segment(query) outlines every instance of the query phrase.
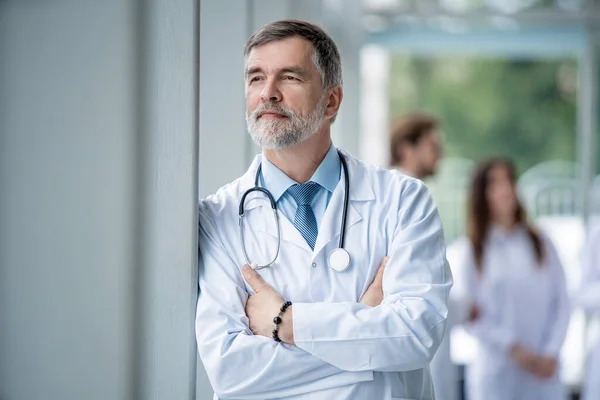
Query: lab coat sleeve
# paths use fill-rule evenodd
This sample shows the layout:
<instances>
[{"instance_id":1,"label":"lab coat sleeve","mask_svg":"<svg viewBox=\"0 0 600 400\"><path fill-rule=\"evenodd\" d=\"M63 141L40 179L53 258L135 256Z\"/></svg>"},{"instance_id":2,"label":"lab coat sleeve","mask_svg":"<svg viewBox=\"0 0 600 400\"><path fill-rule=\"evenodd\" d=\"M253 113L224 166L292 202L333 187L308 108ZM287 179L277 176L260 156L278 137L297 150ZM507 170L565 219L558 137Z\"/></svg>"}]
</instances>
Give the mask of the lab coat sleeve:
<instances>
[{"instance_id":1,"label":"lab coat sleeve","mask_svg":"<svg viewBox=\"0 0 600 400\"><path fill-rule=\"evenodd\" d=\"M474 302L471 295L473 288L469 278L466 274L473 273L470 270L471 266L465 263L465 254L469 251L467 238L461 238L449 245L447 251L447 258L452 272L454 283L449 295L448 314L448 330L457 325L462 325L467 322L469 315L471 303Z\"/></svg>"},{"instance_id":2,"label":"lab coat sleeve","mask_svg":"<svg viewBox=\"0 0 600 400\"><path fill-rule=\"evenodd\" d=\"M254 336L250 330L245 312L245 304L248 297L239 266L231 258L220 240L216 227L201 209L200 216L199 243L200 257L199 293L195 326L199 353L214 391L219 397L241 399L261 399L286 397L370 380L374 378L371 372L357 373L343 371L294 346L278 343L266 337Z\"/></svg>"},{"instance_id":3,"label":"lab coat sleeve","mask_svg":"<svg viewBox=\"0 0 600 400\"><path fill-rule=\"evenodd\" d=\"M559 257L554 246L549 238L544 238L543 242L545 253L545 267L549 269L552 282L552 290L551 309L555 311L546 328L546 339L543 345L542 354L549 356L558 357L563 343L565 339L570 319L570 304L567 292L563 267Z\"/></svg>"},{"instance_id":4,"label":"lab coat sleeve","mask_svg":"<svg viewBox=\"0 0 600 400\"><path fill-rule=\"evenodd\" d=\"M582 280L579 290L575 297L576 304L588 312L600 313L600 228L588 235L588 239L584 249L583 260Z\"/></svg>"},{"instance_id":5,"label":"lab coat sleeve","mask_svg":"<svg viewBox=\"0 0 600 400\"><path fill-rule=\"evenodd\" d=\"M494 322L494 316L488 314L483 307L483 303L481 299L481 284L479 274L476 269L472 245L468 238L464 237L456 244L458 248L456 260L453 260L453 267L456 272L452 296L459 301L464 309L463 314L464 322L464 326L467 332L473 336L479 341L495 347L504 351L509 351L516 340L511 331L501 326ZM479 316L477 320L473 321L467 321L468 315L471 305L476 305L479 309Z\"/></svg>"},{"instance_id":6,"label":"lab coat sleeve","mask_svg":"<svg viewBox=\"0 0 600 400\"><path fill-rule=\"evenodd\" d=\"M446 260L444 238L440 219L436 207L422 182L414 180L404 190L398 215L399 221L390 243L389 253L390 257L383 276L384 301L377 307L370 307L357 303L293 303L294 338L296 345L317 357L339 368L350 371L404 371L426 367L433 356L443 337L447 315L448 293L452 284L452 277Z\"/></svg>"}]
</instances>

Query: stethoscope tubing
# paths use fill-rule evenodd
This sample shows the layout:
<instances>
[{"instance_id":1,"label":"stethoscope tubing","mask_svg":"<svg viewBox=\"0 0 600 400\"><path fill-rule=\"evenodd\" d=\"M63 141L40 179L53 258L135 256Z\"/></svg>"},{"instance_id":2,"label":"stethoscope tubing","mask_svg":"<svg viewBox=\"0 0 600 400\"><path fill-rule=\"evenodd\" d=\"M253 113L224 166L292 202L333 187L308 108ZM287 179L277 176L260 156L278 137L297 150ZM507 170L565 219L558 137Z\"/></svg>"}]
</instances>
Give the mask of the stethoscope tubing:
<instances>
[{"instance_id":1,"label":"stethoscope tubing","mask_svg":"<svg viewBox=\"0 0 600 400\"><path fill-rule=\"evenodd\" d=\"M243 254L246 261L253 269L258 270L273 266L279 255L281 243L281 235L280 226L276 203L272 195L268 189L260 187L259 183L261 170L261 167L259 163L255 178L254 186L246 191L242 196L239 206L239 220L241 245ZM277 231L277 249L274 257L269 263L262 265L252 264L250 260L245 247L244 228L243 218L244 216L244 206L246 198L249 194L256 191L262 192L268 199L276 221ZM345 188L344 198L344 202L339 243L339 249L344 249L347 215L349 200L349 174L346 160L342 153L338 150L338 154L343 168Z\"/></svg>"}]
</instances>

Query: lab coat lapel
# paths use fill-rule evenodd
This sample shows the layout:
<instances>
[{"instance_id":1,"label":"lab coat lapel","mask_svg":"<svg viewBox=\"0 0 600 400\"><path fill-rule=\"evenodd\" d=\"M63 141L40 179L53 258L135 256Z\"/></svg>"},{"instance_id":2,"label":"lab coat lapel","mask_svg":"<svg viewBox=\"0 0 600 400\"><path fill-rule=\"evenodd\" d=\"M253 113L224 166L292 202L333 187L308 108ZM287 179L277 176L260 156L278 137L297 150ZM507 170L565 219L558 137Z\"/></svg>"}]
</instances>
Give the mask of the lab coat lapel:
<instances>
[{"instance_id":1,"label":"lab coat lapel","mask_svg":"<svg viewBox=\"0 0 600 400\"><path fill-rule=\"evenodd\" d=\"M359 161L344 152L343 153L348 167L349 183L350 187L346 226L346 233L361 221L362 217L356 207L359 202L374 201L375 199L366 171ZM336 187L328 205L319 229L317 240L315 246L315 254L317 254L332 241L336 240L336 246L340 236L344 205L345 185L344 174L341 174L340 181Z\"/></svg>"},{"instance_id":2,"label":"lab coat lapel","mask_svg":"<svg viewBox=\"0 0 600 400\"><path fill-rule=\"evenodd\" d=\"M304 238L295 226L279 211L280 218L280 222L282 235L282 241L292 244L312 253L312 250Z\"/></svg>"},{"instance_id":3,"label":"lab coat lapel","mask_svg":"<svg viewBox=\"0 0 600 400\"><path fill-rule=\"evenodd\" d=\"M271 210L269 199L265 194L259 191L252 191L246 195L244 202L244 206L243 223L245 236L248 238L256 236L256 232L263 232L267 233L271 231L271 236L277 237L275 218ZM258 167L261 161L261 155L257 155L246 173L243 175L239 189L238 198L241 202L245 193L255 186L255 178Z\"/></svg>"},{"instance_id":4,"label":"lab coat lapel","mask_svg":"<svg viewBox=\"0 0 600 400\"><path fill-rule=\"evenodd\" d=\"M270 212L270 208L263 206L257 206L248 215L252 215L251 219L253 224L252 226L255 231L273 238L277 240L277 227L274 218ZM312 250L304 238L297 229L285 216L280 210L277 211L280 230L281 241L300 247L312 253Z\"/></svg>"},{"instance_id":5,"label":"lab coat lapel","mask_svg":"<svg viewBox=\"0 0 600 400\"><path fill-rule=\"evenodd\" d=\"M258 191L253 191L247 195L244 204L244 213L245 235L254 235L258 233L277 239L278 235L276 222L271 209L270 204L266 195ZM277 212L281 238L282 242L286 242L302 248L310 252L313 252L303 237L293 224L288 220L282 212L278 210ZM241 199L245 191L253 187L255 180L256 172L261 161L261 155L257 155L255 159L243 178L243 182L240 189L239 198Z\"/></svg>"},{"instance_id":6,"label":"lab coat lapel","mask_svg":"<svg viewBox=\"0 0 600 400\"><path fill-rule=\"evenodd\" d=\"M257 155L244 175L242 176L237 197L241 200L246 191L247 191L255 186L255 178L258 167L261 162L261 155ZM270 206L269 201L266 195L258 191L251 191L246 197L244 203L244 214L251 215L250 211L259 208L266 206Z\"/></svg>"}]
</instances>

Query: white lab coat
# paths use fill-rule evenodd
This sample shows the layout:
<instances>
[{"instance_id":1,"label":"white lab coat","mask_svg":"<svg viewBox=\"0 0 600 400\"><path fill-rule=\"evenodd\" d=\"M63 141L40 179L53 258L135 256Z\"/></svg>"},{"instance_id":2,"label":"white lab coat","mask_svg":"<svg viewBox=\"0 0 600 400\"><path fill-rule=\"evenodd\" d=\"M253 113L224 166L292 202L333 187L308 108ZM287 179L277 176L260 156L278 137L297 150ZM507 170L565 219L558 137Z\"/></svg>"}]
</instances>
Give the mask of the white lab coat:
<instances>
[{"instance_id":1,"label":"white lab coat","mask_svg":"<svg viewBox=\"0 0 600 400\"><path fill-rule=\"evenodd\" d=\"M451 332L452 328L460 323L460 305L454 301L452 291L448 303L448 311L447 326L445 334L435 355L430 364L431 374L437 400L459 400L460 391L459 380L459 370L457 365L452 362L451 355Z\"/></svg>"},{"instance_id":2,"label":"white lab coat","mask_svg":"<svg viewBox=\"0 0 600 400\"><path fill-rule=\"evenodd\" d=\"M241 269L244 261L238 228L238 203L243 193L253 185L260 156L255 159L246 174L199 204L200 287L196 321L196 334L199 352L217 399L289 399L334 400L434 399L428 365L442 338L447 314L447 299L452 280L445 256L445 247L440 218L427 190L421 182L395 172L370 167L345 153L349 170L350 190L345 246L352 260L348 270L335 272L327 265L327 257L338 245L344 197L344 179L337 185L321 223L314 253L293 225L280 212L281 248L276 268L259 270L260 276L286 299L293 302L293 321L296 347L251 334L244 308L250 288L243 279ZM277 246L275 222L267 202L258 194L248 195L245 208L246 247L252 262L261 263L271 259ZM357 303L372 281L384 255L391 255L383 277L384 302L373 308Z\"/></svg>"},{"instance_id":3,"label":"white lab coat","mask_svg":"<svg viewBox=\"0 0 600 400\"><path fill-rule=\"evenodd\" d=\"M577 305L580 306L597 318L600 314L600 229L597 229L588 236L588 240L584 252L584 261L581 286L575 298ZM595 400L600 399L600 338L598 338L587 359L587 368L583 391L582 400Z\"/></svg>"},{"instance_id":4,"label":"white lab coat","mask_svg":"<svg viewBox=\"0 0 600 400\"><path fill-rule=\"evenodd\" d=\"M453 328L464 323L467 317L468 309L469 305L463 304L462 299L458 296L453 288L450 292L448 306L448 312L446 332L440 345L430 364L431 374L437 400L460 400L460 380L459 367L452 362L451 353L451 333ZM462 250L460 244L457 246L453 245L447 247L447 257L453 276L456 278L457 273L455 267L460 263Z\"/></svg>"},{"instance_id":5,"label":"white lab coat","mask_svg":"<svg viewBox=\"0 0 600 400\"><path fill-rule=\"evenodd\" d=\"M553 245L548 238L542 236L545 255L543 267L538 267L533 246L524 228L520 226L508 234L497 227L491 228L485 243L482 276L476 272L471 242L465 238L460 243L463 250L462 263L453 289L458 297L462 298L464 304L477 303L481 314L475 322L466 324L467 330L476 338L479 345L477 355L467 371L467 391L469 400L564 400L566 395L557 370L555 376L547 380L541 380L517 366L510 356L510 348L515 344L523 345L535 353L558 357L566 334L570 315L570 309L562 266Z\"/></svg>"}]
</instances>

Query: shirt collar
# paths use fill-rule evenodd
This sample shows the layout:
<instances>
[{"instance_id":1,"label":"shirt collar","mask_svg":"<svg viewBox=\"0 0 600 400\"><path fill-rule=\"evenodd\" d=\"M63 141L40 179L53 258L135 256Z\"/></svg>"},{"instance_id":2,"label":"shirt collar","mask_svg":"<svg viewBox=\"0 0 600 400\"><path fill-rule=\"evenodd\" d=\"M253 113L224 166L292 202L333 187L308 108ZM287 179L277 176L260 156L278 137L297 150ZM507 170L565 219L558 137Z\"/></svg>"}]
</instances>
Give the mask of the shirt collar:
<instances>
[{"instance_id":1,"label":"shirt collar","mask_svg":"<svg viewBox=\"0 0 600 400\"><path fill-rule=\"evenodd\" d=\"M490 238L495 239L506 239L520 235L525 230L522 224L518 223L510 230L508 231L504 228L498 224L492 223L490 227L490 231L489 232Z\"/></svg>"},{"instance_id":2,"label":"shirt collar","mask_svg":"<svg viewBox=\"0 0 600 400\"><path fill-rule=\"evenodd\" d=\"M326 189L332 194L335 189L340 179L341 165L340 158L336 149L333 145L330 145L328 152L323 160L313 175L310 180L317 183Z\"/></svg>"},{"instance_id":3,"label":"shirt collar","mask_svg":"<svg viewBox=\"0 0 600 400\"><path fill-rule=\"evenodd\" d=\"M331 144L325 157L313 175L310 180L317 183L332 193L339 182L341 169L341 163L336 148ZM276 203L289 187L297 183L289 177L282 171L273 164L263 155L261 158L261 165L262 185L270 191Z\"/></svg>"}]
</instances>

